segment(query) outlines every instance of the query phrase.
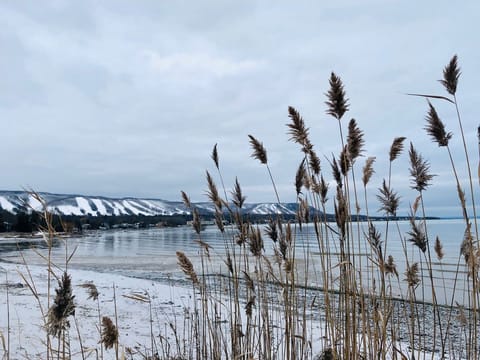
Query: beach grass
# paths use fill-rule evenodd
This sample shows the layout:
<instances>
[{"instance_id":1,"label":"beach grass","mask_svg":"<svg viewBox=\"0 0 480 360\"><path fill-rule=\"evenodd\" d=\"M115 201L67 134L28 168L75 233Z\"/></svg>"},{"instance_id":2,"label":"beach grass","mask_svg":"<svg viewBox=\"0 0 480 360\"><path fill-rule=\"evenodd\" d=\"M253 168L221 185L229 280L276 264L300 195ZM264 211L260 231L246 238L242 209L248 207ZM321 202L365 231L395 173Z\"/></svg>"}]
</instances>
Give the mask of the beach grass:
<instances>
[{"instance_id":1,"label":"beach grass","mask_svg":"<svg viewBox=\"0 0 480 360\"><path fill-rule=\"evenodd\" d=\"M154 300L148 293L128 295L129 299L143 304L149 309L148 344L136 350L122 345L116 287L112 287L113 313L103 314L95 284L85 283L82 290L88 293L97 324L87 334L82 334L78 325L82 320L76 313L75 289L71 286L70 261L76 250L66 247L64 263L58 264L51 259L51 246L58 235L53 228L48 206L44 204L44 239L49 249L45 258L47 278L46 301L42 301L26 260L21 278L36 301L43 320L44 359L92 358L101 359L241 359L479 359L480 247L476 217L474 182L468 145L456 95L460 74L458 60L455 55L445 67L440 82L447 94L410 94L426 98L425 135L443 152L451 168L464 225L463 242L459 248L452 289L447 286L444 278L437 279L435 269L445 267L442 241L429 233L425 193L436 183L430 164L413 143L400 134L393 137L388 153L365 157L367 143L359 123L356 119L345 120L350 108L344 83L338 74L330 73L325 102L327 116L338 123L338 152L321 162L304 119L295 107L288 107L286 132L290 140L298 146L301 160L294 177L297 208L295 220L287 220L280 214L272 216L266 224L257 224L243 211L246 197L238 179L229 190L224 183L219 151L216 144L211 153L216 173L206 172L207 196L214 207L218 234L223 241L223 249L212 249L202 236L201 216L185 192L180 193L193 218L193 231L197 233L198 255L194 261L180 248L176 253L178 265L190 285L191 304L180 314L159 318L155 317ZM397 216L400 200L391 171L400 156L408 157L410 186L416 195L410 200L409 231L402 231ZM253 159L265 168L266 178L271 184L273 201L281 208L281 198L265 146L255 135L247 135ZM457 140L446 127L435 107L435 102L442 101L454 106L461 138ZM10 350L12 324L9 320L7 330L0 333L0 343L4 359L18 359ZM398 230L403 256L394 258L389 251L389 229ZM371 214L379 209L384 217L387 230L381 233ZM369 184L373 173L384 175L381 188L371 189ZM85 336L97 338L96 347L88 349L81 343ZM80 351L72 355L71 332L76 332ZM385 157L389 160L387 169L376 168L376 158ZM455 154L451 145L454 140L462 142L463 154ZM327 205L334 209L334 222L327 219ZM468 164L464 174L457 164L459 157ZM7 286L7 301L2 313L10 316ZM273 255L265 251L266 242L272 243ZM369 204L372 193L379 203ZM41 197L33 193L37 200L42 203Z\"/></svg>"}]
</instances>

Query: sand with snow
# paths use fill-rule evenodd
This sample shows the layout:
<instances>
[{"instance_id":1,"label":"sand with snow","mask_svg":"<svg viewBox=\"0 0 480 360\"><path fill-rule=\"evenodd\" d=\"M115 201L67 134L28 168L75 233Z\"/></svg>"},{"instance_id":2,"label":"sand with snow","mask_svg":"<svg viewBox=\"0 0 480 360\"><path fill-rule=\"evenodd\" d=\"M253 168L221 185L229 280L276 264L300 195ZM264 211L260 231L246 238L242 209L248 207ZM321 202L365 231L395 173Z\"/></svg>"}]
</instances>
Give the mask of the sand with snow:
<instances>
[{"instance_id":1,"label":"sand with snow","mask_svg":"<svg viewBox=\"0 0 480 360\"><path fill-rule=\"evenodd\" d=\"M100 336L98 329L99 319L96 300L88 299L88 291L79 285L91 282L95 283L99 294L100 314L115 319L114 286L118 320L120 351L125 351L127 347L136 352L151 348L150 326L152 317L153 332L156 337L164 332L165 327L178 319L191 304L191 289L139 279L116 275L83 270L69 270L76 304L75 319L71 318L70 335L72 359L81 359L79 333L87 359L96 359L100 348L99 344ZM4 346L10 348L10 359L45 359L45 345L46 333L40 303L45 312L47 308L47 269L41 266L29 266L0 262L0 330L6 345L0 344L0 359L6 356ZM104 359L114 359L116 353L112 350L104 350ZM33 296L32 291L25 283L25 279L37 290L39 301ZM148 302L133 299L131 297L140 299L151 298L152 312ZM56 268L55 273L61 276L62 270ZM54 280L52 284L55 288L58 282ZM7 328L10 323L10 332Z\"/></svg>"}]
</instances>

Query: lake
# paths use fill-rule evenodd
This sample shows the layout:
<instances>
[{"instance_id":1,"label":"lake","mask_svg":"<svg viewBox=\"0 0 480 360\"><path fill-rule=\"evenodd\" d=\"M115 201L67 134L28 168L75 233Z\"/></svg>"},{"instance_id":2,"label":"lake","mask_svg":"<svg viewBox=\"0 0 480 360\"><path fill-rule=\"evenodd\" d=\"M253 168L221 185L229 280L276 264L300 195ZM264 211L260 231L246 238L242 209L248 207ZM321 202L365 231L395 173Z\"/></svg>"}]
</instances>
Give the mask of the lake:
<instances>
[{"instance_id":1,"label":"lake","mask_svg":"<svg viewBox=\"0 0 480 360\"><path fill-rule=\"evenodd\" d=\"M71 267L94 270L98 272L108 272L160 281L184 279L178 267L175 253L178 249L184 252L198 265L199 253L198 236L190 227L186 227L130 230L115 230L91 232L79 237L73 237L57 242L52 251L52 260L63 269L66 258L75 252L69 263ZM462 220L429 220L428 225L428 235L430 240L434 269L433 275L436 284L442 291L437 296L440 302L450 303L456 274L458 267L460 276L456 286L456 301L462 304L466 286L464 260L459 258L460 247L463 237L465 226ZM393 295L400 296L400 290L405 291L405 258L399 233L404 237L410 229L408 220L397 223L389 223L388 239L385 243L386 222L374 223L382 235L382 239L387 247L387 255L392 255L396 262L400 281L393 279L391 283ZM312 226L305 226L301 232L297 231L296 244L296 253L300 265L305 262L304 253L309 252L310 266L309 285L321 287L320 274L320 254ZM227 229L227 235L222 236L216 227L208 226L201 233L201 239L212 247L211 252L215 260L211 266L212 272L222 268L225 238L229 242L235 229L231 228ZM47 253L44 247L27 244L21 252L26 262L30 264L42 264ZM362 235L355 263L362 266L361 276L367 279L371 272L366 266L370 251ZM0 243L0 258L8 261L23 262L19 251L14 247ZM443 244L445 255L443 261L437 261L433 249L434 240L438 236ZM419 261L419 250L408 242L407 247L409 262ZM352 229L355 239L359 228L361 234L367 231L367 223L353 223ZM270 256L274 254L272 241L265 236L264 240L266 256ZM331 254L338 254L338 241L331 232L332 242L329 250ZM430 294L424 294L425 299L429 300Z\"/></svg>"}]
</instances>

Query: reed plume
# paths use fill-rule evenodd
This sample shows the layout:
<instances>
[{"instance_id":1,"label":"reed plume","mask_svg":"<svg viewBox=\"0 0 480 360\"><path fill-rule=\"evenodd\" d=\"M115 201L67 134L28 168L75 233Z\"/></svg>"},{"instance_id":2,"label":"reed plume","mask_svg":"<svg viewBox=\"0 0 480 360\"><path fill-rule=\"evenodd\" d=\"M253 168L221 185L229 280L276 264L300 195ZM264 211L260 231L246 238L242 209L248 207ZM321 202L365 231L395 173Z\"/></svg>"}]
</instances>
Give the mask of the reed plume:
<instances>
[{"instance_id":1,"label":"reed plume","mask_svg":"<svg viewBox=\"0 0 480 360\"><path fill-rule=\"evenodd\" d=\"M348 152L348 145L345 145L342 150L339 157L340 169L343 176L346 176L348 172L351 168L352 167L352 163Z\"/></svg>"},{"instance_id":2,"label":"reed plume","mask_svg":"<svg viewBox=\"0 0 480 360\"><path fill-rule=\"evenodd\" d=\"M319 188L319 192L322 204L325 204L328 200L327 196L328 192L329 184L327 183L322 175L320 179Z\"/></svg>"},{"instance_id":3,"label":"reed plume","mask_svg":"<svg viewBox=\"0 0 480 360\"><path fill-rule=\"evenodd\" d=\"M75 314L75 305L74 300L75 296L72 294L71 279L69 275L64 271L61 280L58 281L58 288L55 289L56 295L53 303L48 312L48 320L46 325L48 333L56 337L60 337L61 334L70 327L68 317Z\"/></svg>"},{"instance_id":4,"label":"reed plume","mask_svg":"<svg viewBox=\"0 0 480 360\"><path fill-rule=\"evenodd\" d=\"M179 265L182 270L192 282L194 285L198 285L199 281L196 273L194 269L193 265L186 255L182 252L181 251L177 251L176 253L177 259Z\"/></svg>"},{"instance_id":5,"label":"reed plume","mask_svg":"<svg viewBox=\"0 0 480 360\"><path fill-rule=\"evenodd\" d=\"M264 248L263 240L261 234L260 229L257 227L256 229L252 229L249 233L249 235L248 240L250 252L256 257L260 257Z\"/></svg>"},{"instance_id":6,"label":"reed plume","mask_svg":"<svg viewBox=\"0 0 480 360\"><path fill-rule=\"evenodd\" d=\"M239 209L241 209L247 197L243 195L242 192L240 184L237 177L236 177L233 191L231 191L233 204Z\"/></svg>"},{"instance_id":7,"label":"reed plume","mask_svg":"<svg viewBox=\"0 0 480 360\"><path fill-rule=\"evenodd\" d=\"M87 299L91 299L95 301L98 300L99 294L97 287L96 288L95 284L88 282L89 283L84 283L80 285L79 286L86 289L88 294L88 295Z\"/></svg>"},{"instance_id":8,"label":"reed plume","mask_svg":"<svg viewBox=\"0 0 480 360\"><path fill-rule=\"evenodd\" d=\"M327 106L327 114L328 114L334 117L338 120L340 120L349 108L348 100L345 93L343 84L341 79L336 74L332 72L329 80L330 88L326 94L328 101L325 102Z\"/></svg>"},{"instance_id":9,"label":"reed plume","mask_svg":"<svg viewBox=\"0 0 480 360\"><path fill-rule=\"evenodd\" d=\"M308 152L309 158L309 163L312 170L314 174L318 176L320 174L321 168L320 163L320 159L316 153L313 149L310 149L309 154Z\"/></svg>"},{"instance_id":10,"label":"reed plume","mask_svg":"<svg viewBox=\"0 0 480 360\"><path fill-rule=\"evenodd\" d=\"M334 209L335 217L337 225L341 232L342 239L345 238L348 215L347 203L345 198L343 192L339 186L337 186L336 200L334 204Z\"/></svg>"},{"instance_id":11,"label":"reed plume","mask_svg":"<svg viewBox=\"0 0 480 360\"><path fill-rule=\"evenodd\" d=\"M433 179L434 175L430 174L430 166L427 160L424 160L422 156L417 152L412 143L410 143L409 155L410 161L410 167L409 169L412 183L411 188L415 189L420 192L425 190L430 185L430 181Z\"/></svg>"},{"instance_id":12,"label":"reed plume","mask_svg":"<svg viewBox=\"0 0 480 360\"><path fill-rule=\"evenodd\" d=\"M277 242L279 237L278 231L277 228L277 222L273 220L270 220L266 226L265 231L266 235L274 242Z\"/></svg>"},{"instance_id":13,"label":"reed plume","mask_svg":"<svg viewBox=\"0 0 480 360\"><path fill-rule=\"evenodd\" d=\"M407 265L407 269L405 273L406 277L404 280L407 282L408 286L412 288L416 288L420 283L419 270L419 266L418 262L415 262L410 265Z\"/></svg>"},{"instance_id":14,"label":"reed plume","mask_svg":"<svg viewBox=\"0 0 480 360\"><path fill-rule=\"evenodd\" d=\"M185 207L190 208L192 208L192 205L190 200L187 194L183 191L181 191L181 194L183 202L185 206Z\"/></svg>"},{"instance_id":15,"label":"reed plume","mask_svg":"<svg viewBox=\"0 0 480 360\"><path fill-rule=\"evenodd\" d=\"M364 133L360 129L357 124L356 120L352 118L349 123L348 127L347 144L348 151L351 162L353 163L357 157L359 157L362 153L365 142L364 137Z\"/></svg>"},{"instance_id":16,"label":"reed plume","mask_svg":"<svg viewBox=\"0 0 480 360\"><path fill-rule=\"evenodd\" d=\"M386 262L384 266L386 268L384 269L386 274L392 274L398 277L398 273L394 259L392 255L389 255Z\"/></svg>"},{"instance_id":17,"label":"reed plume","mask_svg":"<svg viewBox=\"0 0 480 360\"><path fill-rule=\"evenodd\" d=\"M288 108L289 116L292 121L291 123L287 124L288 129L289 127L288 134L291 136L290 139L302 146L302 150L307 153L311 147L311 142L310 144L309 137L308 128L306 128L305 123L303 119L295 108L289 106Z\"/></svg>"},{"instance_id":18,"label":"reed plume","mask_svg":"<svg viewBox=\"0 0 480 360\"><path fill-rule=\"evenodd\" d=\"M212 151L211 157L214 162L217 169L219 169L219 161L217 148L217 144L215 144Z\"/></svg>"},{"instance_id":19,"label":"reed plume","mask_svg":"<svg viewBox=\"0 0 480 360\"><path fill-rule=\"evenodd\" d=\"M457 62L458 58L457 55L454 55L447 66L443 69L443 79L439 80L439 81L445 88L449 94L454 95L456 94L457 87L459 78L461 74L460 68L458 66Z\"/></svg>"},{"instance_id":20,"label":"reed plume","mask_svg":"<svg viewBox=\"0 0 480 360\"><path fill-rule=\"evenodd\" d=\"M397 193L390 188L387 184L384 178L382 185L382 187L378 189L380 193L377 197L381 204L380 211L384 211L388 215L395 216L398 209L400 199Z\"/></svg>"},{"instance_id":21,"label":"reed plume","mask_svg":"<svg viewBox=\"0 0 480 360\"><path fill-rule=\"evenodd\" d=\"M208 171L206 171L207 182L208 186L207 194L208 198L212 201L217 209L221 210L222 208L222 201L219 195L217 187L213 179Z\"/></svg>"},{"instance_id":22,"label":"reed plume","mask_svg":"<svg viewBox=\"0 0 480 360\"><path fill-rule=\"evenodd\" d=\"M332 160L330 163L332 169L332 173L333 177L337 184L337 186L341 188L343 186L341 173L336 159L333 155Z\"/></svg>"},{"instance_id":23,"label":"reed plume","mask_svg":"<svg viewBox=\"0 0 480 360\"><path fill-rule=\"evenodd\" d=\"M427 240L426 235L424 231L420 225L415 221L414 215L413 214L410 218L410 222L411 230L406 233L411 237L407 240L411 242L416 246L424 253L426 252L427 248Z\"/></svg>"},{"instance_id":24,"label":"reed plume","mask_svg":"<svg viewBox=\"0 0 480 360\"><path fill-rule=\"evenodd\" d=\"M194 230L199 235L202 229L202 228L200 216L197 208L193 208L192 213L192 218L193 216L192 222L192 226Z\"/></svg>"},{"instance_id":25,"label":"reed plume","mask_svg":"<svg viewBox=\"0 0 480 360\"><path fill-rule=\"evenodd\" d=\"M367 239L372 248L381 261L383 261L382 244L381 235L380 233L374 225L373 223L369 222L368 227L368 232Z\"/></svg>"},{"instance_id":26,"label":"reed plume","mask_svg":"<svg viewBox=\"0 0 480 360\"><path fill-rule=\"evenodd\" d=\"M435 244L434 249L438 260L442 260L444 256L444 253L443 246L438 236L437 235L435 242Z\"/></svg>"},{"instance_id":27,"label":"reed plume","mask_svg":"<svg viewBox=\"0 0 480 360\"><path fill-rule=\"evenodd\" d=\"M260 161L263 164L267 164L268 162L267 156L267 152L265 148L261 142L251 135L248 135L250 144L253 150L253 154L251 156L256 159Z\"/></svg>"},{"instance_id":28,"label":"reed plume","mask_svg":"<svg viewBox=\"0 0 480 360\"><path fill-rule=\"evenodd\" d=\"M406 139L406 137L395 137L393 141L390 148L389 155L389 161L391 162L395 160L401 153L403 151L404 145L403 143Z\"/></svg>"},{"instance_id":29,"label":"reed plume","mask_svg":"<svg viewBox=\"0 0 480 360\"><path fill-rule=\"evenodd\" d=\"M117 328L109 317L104 316L103 318L102 316L102 323L101 342L105 348L106 349L110 349L112 348L118 343L119 333Z\"/></svg>"},{"instance_id":30,"label":"reed plume","mask_svg":"<svg viewBox=\"0 0 480 360\"><path fill-rule=\"evenodd\" d=\"M427 124L425 129L432 139L433 141L437 142L440 147L444 146L448 146L449 141L452 137L452 132L446 132L444 123L440 119L436 110L428 100L429 109L428 113L426 117Z\"/></svg>"},{"instance_id":31,"label":"reed plume","mask_svg":"<svg viewBox=\"0 0 480 360\"><path fill-rule=\"evenodd\" d=\"M305 159L303 159L298 168L296 173L295 180L295 185L297 196L301 193L302 188L304 185L304 181L306 174L305 163Z\"/></svg>"},{"instance_id":32,"label":"reed plume","mask_svg":"<svg viewBox=\"0 0 480 360\"><path fill-rule=\"evenodd\" d=\"M374 157L368 157L365 162L365 164L363 168L362 183L363 181L364 186L366 186L375 172L373 168L373 163L375 162L376 158Z\"/></svg>"}]
</instances>

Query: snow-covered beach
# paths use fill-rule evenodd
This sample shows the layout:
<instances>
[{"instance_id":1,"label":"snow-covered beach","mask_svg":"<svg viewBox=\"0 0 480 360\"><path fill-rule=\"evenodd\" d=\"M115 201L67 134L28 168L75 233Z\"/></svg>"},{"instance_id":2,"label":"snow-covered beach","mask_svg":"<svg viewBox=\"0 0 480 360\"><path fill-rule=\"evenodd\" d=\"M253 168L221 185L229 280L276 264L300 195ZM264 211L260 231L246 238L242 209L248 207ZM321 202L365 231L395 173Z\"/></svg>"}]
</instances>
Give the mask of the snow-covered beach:
<instances>
[{"instance_id":1,"label":"snow-covered beach","mask_svg":"<svg viewBox=\"0 0 480 360\"><path fill-rule=\"evenodd\" d=\"M89 299L88 291L80 285L93 282L99 293L100 315L115 319L115 305L118 316L120 352L141 352L151 348L151 332L158 336L171 323L175 323L176 317L182 315L191 304L191 289L140 279L111 274L82 270L68 270L71 277L75 304L75 318L70 320L71 325L69 333L72 358L82 358L79 344L83 344L85 358L96 359L100 348L99 317L96 301ZM47 305L47 285L48 273L46 267L25 265L0 262L0 330L4 343L0 348L0 354L6 357L6 347L10 349L10 359L45 359L45 347L46 332L39 303L41 303L45 312ZM104 350L103 358L108 359L115 358L115 350ZM25 279L33 286L38 294L38 299L34 296ZM152 306L152 312L148 302L140 300L150 298ZM61 270L54 271L61 275ZM56 288L56 280L52 286Z\"/></svg>"}]
</instances>

